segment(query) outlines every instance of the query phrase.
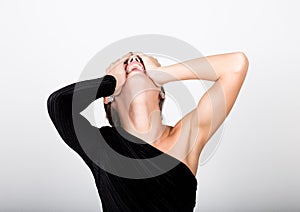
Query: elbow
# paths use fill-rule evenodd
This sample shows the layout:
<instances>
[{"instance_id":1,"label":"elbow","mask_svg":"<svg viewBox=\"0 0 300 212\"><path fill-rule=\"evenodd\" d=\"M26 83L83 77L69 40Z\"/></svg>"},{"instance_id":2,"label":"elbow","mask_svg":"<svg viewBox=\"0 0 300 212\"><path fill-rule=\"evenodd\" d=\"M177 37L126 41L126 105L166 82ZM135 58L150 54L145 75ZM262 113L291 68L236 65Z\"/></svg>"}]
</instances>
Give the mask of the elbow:
<instances>
[{"instance_id":1,"label":"elbow","mask_svg":"<svg viewBox=\"0 0 300 212\"><path fill-rule=\"evenodd\" d=\"M54 114L55 98L55 96L53 92L48 98L47 101L47 110L50 117L51 119Z\"/></svg>"},{"instance_id":2,"label":"elbow","mask_svg":"<svg viewBox=\"0 0 300 212\"><path fill-rule=\"evenodd\" d=\"M241 52L236 52L235 55L235 59L236 57L235 62L236 60L235 65L235 69L234 67L235 72L242 73L240 74L246 75L247 71L248 71L249 61L245 53Z\"/></svg>"},{"instance_id":3,"label":"elbow","mask_svg":"<svg viewBox=\"0 0 300 212\"><path fill-rule=\"evenodd\" d=\"M47 108L48 114L52 120L53 120L53 119L57 114L57 112L58 114L62 107L61 97L61 93L60 95L57 91L53 93L48 97L47 102Z\"/></svg>"}]
</instances>

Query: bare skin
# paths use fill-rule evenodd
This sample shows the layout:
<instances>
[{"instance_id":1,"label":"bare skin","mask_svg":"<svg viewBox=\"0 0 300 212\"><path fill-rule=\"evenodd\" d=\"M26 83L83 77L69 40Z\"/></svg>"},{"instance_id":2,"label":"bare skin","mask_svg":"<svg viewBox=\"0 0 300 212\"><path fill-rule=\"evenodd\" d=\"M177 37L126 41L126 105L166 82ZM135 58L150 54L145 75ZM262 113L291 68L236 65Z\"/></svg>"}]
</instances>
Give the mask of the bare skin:
<instances>
[{"instance_id":1,"label":"bare skin","mask_svg":"<svg viewBox=\"0 0 300 212\"><path fill-rule=\"evenodd\" d=\"M206 143L224 121L230 112L235 102L248 70L248 60L244 53L240 52L215 55L195 59L168 66L161 67L156 59L141 53L129 53L114 63L108 68L106 73L114 76L117 80L117 84L114 95L116 96L114 101L111 106L116 109L120 118L122 127L131 134L142 139L156 148L176 158L181 161L196 175L201 152ZM182 118L174 127L163 125L159 107L160 93L160 86L170 81L194 79L214 81L213 85L202 97L198 103L196 108ZM145 65L145 69L138 63L137 55L141 58ZM129 59L133 62L124 67L124 61ZM107 104L108 100L106 96L103 101Z\"/></svg>"}]
</instances>

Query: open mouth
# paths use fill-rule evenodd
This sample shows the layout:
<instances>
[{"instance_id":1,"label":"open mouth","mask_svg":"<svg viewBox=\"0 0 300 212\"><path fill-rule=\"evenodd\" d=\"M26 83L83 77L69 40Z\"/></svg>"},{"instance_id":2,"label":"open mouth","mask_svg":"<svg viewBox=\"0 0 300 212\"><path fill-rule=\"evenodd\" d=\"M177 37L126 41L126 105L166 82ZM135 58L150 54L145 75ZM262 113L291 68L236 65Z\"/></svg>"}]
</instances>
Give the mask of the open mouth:
<instances>
[{"instance_id":1,"label":"open mouth","mask_svg":"<svg viewBox=\"0 0 300 212\"><path fill-rule=\"evenodd\" d=\"M133 62L129 64L128 65L126 71L128 74L133 71L139 71L144 72L144 69L141 63L137 62Z\"/></svg>"},{"instance_id":2,"label":"open mouth","mask_svg":"<svg viewBox=\"0 0 300 212\"><path fill-rule=\"evenodd\" d=\"M135 56L134 58L130 58L124 62L125 68L126 73L127 75L132 72L140 72L144 73L145 71L145 67L142 60L139 56Z\"/></svg>"}]
</instances>

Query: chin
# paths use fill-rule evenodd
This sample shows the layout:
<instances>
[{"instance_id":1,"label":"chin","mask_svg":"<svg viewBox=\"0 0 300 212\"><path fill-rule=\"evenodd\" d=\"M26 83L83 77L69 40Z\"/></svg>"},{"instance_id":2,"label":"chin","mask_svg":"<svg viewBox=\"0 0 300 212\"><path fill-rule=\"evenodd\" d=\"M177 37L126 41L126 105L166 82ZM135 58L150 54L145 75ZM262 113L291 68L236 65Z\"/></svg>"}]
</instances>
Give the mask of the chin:
<instances>
[{"instance_id":1,"label":"chin","mask_svg":"<svg viewBox=\"0 0 300 212\"><path fill-rule=\"evenodd\" d=\"M136 75L141 75L146 76L146 75L145 71L141 71L140 70L136 71L132 71L126 75L127 78L131 78L129 77Z\"/></svg>"}]
</instances>

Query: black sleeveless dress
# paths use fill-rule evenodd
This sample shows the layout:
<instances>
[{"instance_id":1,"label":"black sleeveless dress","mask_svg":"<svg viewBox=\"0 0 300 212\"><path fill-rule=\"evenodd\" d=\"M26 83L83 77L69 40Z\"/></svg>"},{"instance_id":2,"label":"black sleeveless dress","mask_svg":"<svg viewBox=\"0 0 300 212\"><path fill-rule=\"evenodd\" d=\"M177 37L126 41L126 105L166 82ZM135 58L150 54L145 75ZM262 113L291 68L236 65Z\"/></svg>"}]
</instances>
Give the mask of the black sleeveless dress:
<instances>
[{"instance_id":1,"label":"black sleeveless dress","mask_svg":"<svg viewBox=\"0 0 300 212\"><path fill-rule=\"evenodd\" d=\"M188 167L183 163L175 158L159 150L142 140L125 131L122 127L110 127L106 126L99 129L91 125L80 113L82 111L97 98L108 96L113 93L117 82L113 76L107 75L101 78L83 81L69 85L56 91L50 95L47 102L48 112L50 117L53 122L56 129L66 144L81 156L92 172L102 205L103 211L180 211L186 212L193 211L195 205L197 185L197 181L195 177Z\"/></svg>"}]
</instances>

